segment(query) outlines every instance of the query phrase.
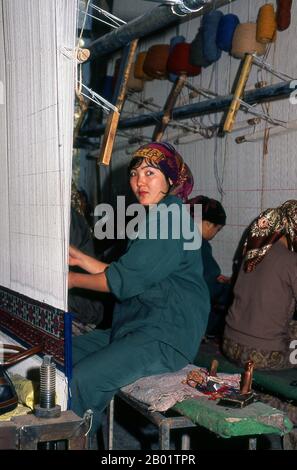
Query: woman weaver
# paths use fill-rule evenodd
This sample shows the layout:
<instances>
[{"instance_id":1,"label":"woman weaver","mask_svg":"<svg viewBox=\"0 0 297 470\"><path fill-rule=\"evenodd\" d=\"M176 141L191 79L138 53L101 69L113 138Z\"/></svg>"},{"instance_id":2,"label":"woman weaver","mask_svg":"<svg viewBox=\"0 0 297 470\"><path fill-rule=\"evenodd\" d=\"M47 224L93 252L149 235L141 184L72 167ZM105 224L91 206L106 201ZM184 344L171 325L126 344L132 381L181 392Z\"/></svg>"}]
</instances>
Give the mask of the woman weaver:
<instances>
[{"instance_id":1,"label":"woman weaver","mask_svg":"<svg viewBox=\"0 0 297 470\"><path fill-rule=\"evenodd\" d=\"M163 142L153 142L142 147L136 151L129 166L130 186L145 214L138 231L139 235L129 241L127 252L117 261L108 265L87 256L74 248L70 248L70 265L80 266L89 274L69 273L69 288L79 287L114 293L118 301L113 314L112 329L103 331L96 330L86 335L74 338L73 352L72 408L80 417L88 408L94 411L93 433L99 428L102 413L115 393L122 387L144 376L174 371L182 368L194 359L206 328L209 310L209 297L206 284L203 279L201 254L195 243L192 249L185 249L187 241L181 229L176 237L178 221L170 216L170 209L174 206L178 213L186 217L193 234L197 234L194 222L186 210L182 212L183 202L192 190L193 182L191 172L181 157L171 145ZM151 238L144 227L158 227L156 235ZM164 237L160 228L164 221L168 223L168 236Z\"/></svg>"},{"instance_id":2,"label":"woman weaver","mask_svg":"<svg viewBox=\"0 0 297 470\"><path fill-rule=\"evenodd\" d=\"M226 214L224 209L220 202L214 199L200 195L186 201L190 206L190 213L194 218L194 208L197 203L201 205L202 226L200 228L202 235L202 243L201 250L203 266L203 273L209 292L211 304L211 309L206 334L208 336L222 336L225 323L225 315L229 298L230 290L230 278L222 274L219 266L212 253L212 248L210 242L226 224Z\"/></svg>"},{"instance_id":3,"label":"woman weaver","mask_svg":"<svg viewBox=\"0 0 297 470\"><path fill-rule=\"evenodd\" d=\"M297 295L297 200L289 200L276 209L267 209L253 222L248 232L244 247L244 260L234 290L234 300L226 318L226 326L224 334L223 350L228 358L243 366L248 360L252 360L257 368L266 369L278 369L296 367L296 355L290 346L296 347L293 340L297 340L297 322L293 320Z\"/></svg>"}]
</instances>

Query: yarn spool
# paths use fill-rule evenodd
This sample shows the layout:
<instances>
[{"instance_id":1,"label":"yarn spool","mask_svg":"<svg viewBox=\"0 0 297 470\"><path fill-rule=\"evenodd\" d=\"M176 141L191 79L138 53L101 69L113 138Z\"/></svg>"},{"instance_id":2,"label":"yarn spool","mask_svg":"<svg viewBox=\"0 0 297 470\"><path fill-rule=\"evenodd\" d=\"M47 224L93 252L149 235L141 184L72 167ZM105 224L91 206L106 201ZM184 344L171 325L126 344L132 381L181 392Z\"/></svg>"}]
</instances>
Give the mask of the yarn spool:
<instances>
[{"instance_id":1,"label":"yarn spool","mask_svg":"<svg viewBox=\"0 0 297 470\"><path fill-rule=\"evenodd\" d=\"M190 43L180 43L175 45L175 46L170 53L167 64L167 70L169 73L173 73L177 75L185 74L188 76L195 76L201 74L201 67L192 65L189 60L190 52Z\"/></svg>"},{"instance_id":2,"label":"yarn spool","mask_svg":"<svg viewBox=\"0 0 297 470\"><path fill-rule=\"evenodd\" d=\"M218 26L223 14L220 10L214 10L204 15L202 21L202 26L203 48L203 54L206 60L211 63L216 61L220 58L222 51L218 47L216 41Z\"/></svg>"},{"instance_id":3,"label":"yarn spool","mask_svg":"<svg viewBox=\"0 0 297 470\"><path fill-rule=\"evenodd\" d=\"M272 42L276 39L276 32L277 28L276 17L273 4L268 4L264 5L259 9L257 21L257 25L256 38L259 43L266 44Z\"/></svg>"},{"instance_id":4,"label":"yarn spool","mask_svg":"<svg viewBox=\"0 0 297 470\"><path fill-rule=\"evenodd\" d=\"M276 13L277 28L279 31L283 31L287 29L290 25L291 21L291 14L292 0L278 0L277 15Z\"/></svg>"},{"instance_id":5,"label":"yarn spool","mask_svg":"<svg viewBox=\"0 0 297 470\"><path fill-rule=\"evenodd\" d=\"M105 76L103 84L102 96L111 103L113 96L113 87L114 77L112 76L107 76L109 75Z\"/></svg>"},{"instance_id":6,"label":"yarn spool","mask_svg":"<svg viewBox=\"0 0 297 470\"><path fill-rule=\"evenodd\" d=\"M163 79L167 78L167 63L169 55L170 46L165 44L159 44L150 47L148 51L143 65L143 69L146 74L153 78L159 79Z\"/></svg>"},{"instance_id":7,"label":"yarn spool","mask_svg":"<svg viewBox=\"0 0 297 470\"><path fill-rule=\"evenodd\" d=\"M266 50L266 45L261 43L257 42L256 37L256 31L257 27L256 23L242 23L237 26L234 33L232 43L231 55L235 57L240 59L244 58L245 54L251 54L255 53L259 56L264 55Z\"/></svg>"},{"instance_id":8,"label":"yarn spool","mask_svg":"<svg viewBox=\"0 0 297 470\"><path fill-rule=\"evenodd\" d=\"M144 85L144 81L138 78L135 78L135 64L134 62L131 66L131 70L128 79L127 84L127 88L131 91L135 92L139 92L143 91Z\"/></svg>"},{"instance_id":9,"label":"yarn spool","mask_svg":"<svg viewBox=\"0 0 297 470\"><path fill-rule=\"evenodd\" d=\"M173 49L177 44L185 42L185 37L180 35L176 36L174 36L170 41L170 49L169 58ZM175 82L178 77L177 75L173 73L169 73L168 79L172 82Z\"/></svg>"},{"instance_id":10,"label":"yarn spool","mask_svg":"<svg viewBox=\"0 0 297 470\"><path fill-rule=\"evenodd\" d=\"M203 51L203 29L201 26L196 36L192 42L190 46L190 51L189 60L192 66L203 67L205 68L212 64L205 57Z\"/></svg>"},{"instance_id":11,"label":"yarn spool","mask_svg":"<svg viewBox=\"0 0 297 470\"><path fill-rule=\"evenodd\" d=\"M218 48L226 52L230 52L232 47L232 41L234 33L236 28L240 22L238 16L233 14L225 14L220 20L218 27L216 39L216 43Z\"/></svg>"},{"instance_id":12,"label":"yarn spool","mask_svg":"<svg viewBox=\"0 0 297 470\"><path fill-rule=\"evenodd\" d=\"M136 59L134 69L134 77L141 80L149 81L153 80L151 79L153 78L144 73L143 66L147 53L147 51L146 51L138 53Z\"/></svg>"}]
</instances>

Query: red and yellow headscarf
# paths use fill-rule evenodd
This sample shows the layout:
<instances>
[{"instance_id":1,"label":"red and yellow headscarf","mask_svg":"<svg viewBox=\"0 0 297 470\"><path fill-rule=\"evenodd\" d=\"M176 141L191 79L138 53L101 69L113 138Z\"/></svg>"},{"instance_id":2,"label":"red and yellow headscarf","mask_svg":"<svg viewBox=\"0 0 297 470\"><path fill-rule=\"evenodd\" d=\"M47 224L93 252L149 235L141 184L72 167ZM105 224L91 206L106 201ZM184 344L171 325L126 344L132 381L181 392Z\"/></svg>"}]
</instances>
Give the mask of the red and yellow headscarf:
<instances>
[{"instance_id":1,"label":"red and yellow headscarf","mask_svg":"<svg viewBox=\"0 0 297 470\"><path fill-rule=\"evenodd\" d=\"M151 142L153 143L146 144L142 146L133 154L132 158L143 158L157 166L167 178L170 178L173 184L172 188L170 189L170 193L179 197L184 201L187 199L193 188L194 182L191 171L181 156L172 145L166 142Z\"/></svg>"}]
</instances>

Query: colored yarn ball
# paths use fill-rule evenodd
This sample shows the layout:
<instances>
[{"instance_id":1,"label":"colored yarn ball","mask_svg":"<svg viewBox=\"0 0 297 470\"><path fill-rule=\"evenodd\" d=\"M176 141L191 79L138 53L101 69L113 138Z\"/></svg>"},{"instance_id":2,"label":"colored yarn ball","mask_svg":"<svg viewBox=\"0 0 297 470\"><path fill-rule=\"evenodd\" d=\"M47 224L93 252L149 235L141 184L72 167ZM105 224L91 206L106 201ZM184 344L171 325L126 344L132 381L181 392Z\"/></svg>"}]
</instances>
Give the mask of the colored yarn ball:
<instances>
[{"instance_id":1,"label":"colored yarn ball","mask_svg":"<svg viewBox=\"0 0 297 470\"><path fill-rule=\"evenodd\" d=\"M291 21L291 14L292 0L278 0L277 15L276 13L277 28L279 31L283 31L287 29L290 25Z\"/></svg>"},{"instance_id":2,"label":"colored yarn ball","mask_svg":"<svg viewBox=\"0 0 297 470\"><path fill-rule=\"evenodd\" d=\"M273 4L265 4L259 9L257 21L257 27L256 38L258 42L265 44L269 43L274 41L276 37L276 32L277 28L276 17Z\"/></svg>"},{"instance_id":3,"label":"colored yarn ball","mask_svg":"<svg viewBox=\"0 0 297 470\"><path fill-rule=\"evenodd\" d=\"M171 52L170 52L167 64L167 68L168 72L173 73L177 75L180 75L184 73L188 76L195 76L201 74L201 68L198 66L194 66L190 63L189 59L190 51L190 43L180 43L175 45Z\"/></svg>"},{"instance_id":4,"label":"colored yarn ball","mask_svg":"<svg viewBox=\"0 0 297 470\"><path fill-rule=\"evenodd\" d=\"M143 69L146 74L153 78L162 79L167 78L167 63L169 55L170 46L166 44L159 44L150 47L148 51L143 65Z\"/></svg>"},{"instance_id":5,"label":"colored yarn ball","mask_svg":"<svg viewBox=\"0 0 297 470\"><path fill-rule=\"evenodd\" d=\"M131 91L137 92L141 92L143 90L144 86L144 81L138 78L135 78L135 64L134 62L131 66L131 70L127 81L127 88Z\"/></svg>"},{"instance_id":6,"label":"colored yarn ball","mask_svg":"<svg viewBox=\"0 0 297 470\"><path fill-rule=\"evenodd\" d=\"M233 14L225 14L221 19L218 25L218 27L216 39L216 43L218 48L227 52L230 52L232 47L232 41L235 30L237 26L240 22L238 16Z\"/></svg>"},{"instance_id":7,"label":"colored yarn ball","mask_svg":"<svg viewBox=\"0 0 297 470\"><path fill-rule=\"evenodd\" d=\"M203 46L203 52L205 59L209 62L215 62L220 58L221 54L221 49L217 48L216 40L217 32L219 23L223 15L224 14L220 11L218 9L204 15L202 21Z\"/></svg>"},{"instance_id":8,"label":"colored yarn ball","mask_svg":"<svg viewBox=\"0 0 297 470\"><path fill-rule=\"evenodd\" d=\"M134 70L134 74L135 78L143 80L149 81L153 80L151 79L153 78L144 73L143 66L147 53L147 51L138 53L136 58Z\"/></svg>"},{"instance_id":9,"label":"colored yarn ball","mask_svg":"<svg viewBox=\"0 0 297 470\"><path fill-rule=\"evenodd\" d=\"M264 55L266 50L266 45L261 43L257 42L256 37L256 31L257 27L256 23L240 23L236 28L233 37L231 54L235 57L240 59L244 58L245 54L251 54L255 53L259 56Z\"/></svg>"},{"instance_id":10,"label":"colored yarn ball","mask_svg":"<svg viewBox=\"0 0 297 470\"><path fill-rule=\"evenodd\" d=\"M170 52L171 54L172 50L176 44L182 43L185 42L185 37L181 35L177 35L179 36L174 36L170 41ZM169 73L168 79L172 82L175 82L178 76L175 74Z\"/></svg>"},{"instance_id":11,"label":"colored yarn ball","mask_svg":"<svg viewBox=\"0 0 297 470\"><path fill-rule=\"evenodd\" d=\"M194 66L203 67L205 68L212 64L205 57L203 51L203 33L202 28L201 26L196 36L192 42L190 46L190 52L189 59L190 63Z\"/></svg>"}]
</instances>

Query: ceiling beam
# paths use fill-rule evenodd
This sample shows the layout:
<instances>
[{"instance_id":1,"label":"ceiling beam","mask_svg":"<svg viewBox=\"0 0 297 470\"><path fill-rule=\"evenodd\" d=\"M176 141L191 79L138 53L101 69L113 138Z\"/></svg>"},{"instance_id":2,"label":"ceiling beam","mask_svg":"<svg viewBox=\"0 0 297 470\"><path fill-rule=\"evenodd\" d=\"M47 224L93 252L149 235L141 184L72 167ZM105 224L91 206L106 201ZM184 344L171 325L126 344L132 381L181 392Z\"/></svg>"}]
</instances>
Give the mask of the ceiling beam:
<instances>
[{"instance_id":1,"label":"ceiling beam","mask_svg":"<svg viewBox=\"0 0 297 470\"><path fill-rule=\"evenodd\" d=\"M230 105L233 98L233 94L223 96L190 104L175 108L172 113L172 120L181 120L200 116L206 114L210 114L224 111L229 108ZM250 105L274 100L287 98L294 92L294 85L292 88L292 82L288 81L289 82L282 82L261 88L248 91L244 93L243 100ZM156 121L161 122L164 113L162 111L154 113L146 114L141 114L132 118L121 119L118 125L118 129L127 129L147 127L149 126L156 125ZM81 131L80 135L92 137L97 137L103 134L105 130L105 124L101 124L98 128Z\"/></svg>"},{"instance_id":2,"label":"ceiling beam","mask_svg":"<svg viewBox=\"0 0 297 470\"><path fill-rule=\"evenodd\" d=\"M134 39L142 38L180 23L188 21L204 14L215 8L216 9L235 1L237 0L215 0L205 4L202 9L195 13L188 14L182 17L176 16L172 11L170 5L159 5L143 15L138 17L124 25L100 37L89 45L91 53L91 60L104 55L109 54L125 46Z\"/></svg>"}]
</instances>

